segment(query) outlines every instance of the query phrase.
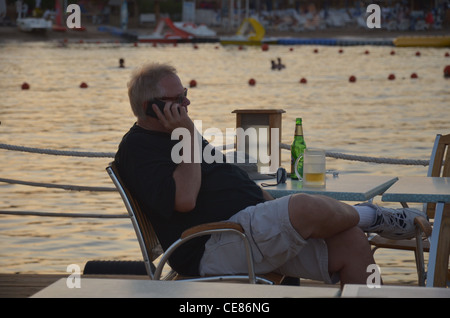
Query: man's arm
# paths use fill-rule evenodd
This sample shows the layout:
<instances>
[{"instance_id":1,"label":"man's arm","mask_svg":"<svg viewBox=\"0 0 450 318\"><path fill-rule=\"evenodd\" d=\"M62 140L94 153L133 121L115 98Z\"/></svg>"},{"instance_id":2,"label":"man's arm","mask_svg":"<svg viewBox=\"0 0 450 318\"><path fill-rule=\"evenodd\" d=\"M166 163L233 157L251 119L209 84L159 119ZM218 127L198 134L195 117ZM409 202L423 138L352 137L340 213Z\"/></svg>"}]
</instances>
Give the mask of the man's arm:
<instances>
[{"instance_id":1,"label":"man's arm","mask_svg":"<svg viewBox=\"0 0 450 318\"><path fill-rule=\"evenodd\" d=\"M175 201L175 210L179 212L189 212L195 208L197 197L200 189L201 181L201 164L194 161L194 146L195 140L193 131L191 134L191 163L182 162L178 165L173 174L176 186ZM196 148L201 150L201 144Z\"/></svg>"},{"instance_id":2,"label":"man's arm","mask_svg":"<svg viewBox=\"0 0 450 318\"><path fill-rule=\"evenodd\" d=\"M273 196L270 193L263 189L261 189L262 191L263 196L266 201L274 200Z\"/></svg>"},{"instance_id":3,"label":"man's arm","mask_svg":"<svg viewBox=\"0 0 450 318\"><path fill-rule=\"evenodd\" d=\"M200 143L196 138L198 135L194 124L188 115L185 108L175 104L173 108L165 106L164 115L154 106L154 110L161 123L168 131L172 131L177 128L186 128L189 132L190 136L191 158L190 162L182 162L178 165L173 174L173 178L176 186L174 209L179 212L191 212L195 207L201 183L201 163L195 161L195 150L201 151L201 140L200 138ZM200 144L194 145L198 141Z\"/></svg>"}]
</instances>

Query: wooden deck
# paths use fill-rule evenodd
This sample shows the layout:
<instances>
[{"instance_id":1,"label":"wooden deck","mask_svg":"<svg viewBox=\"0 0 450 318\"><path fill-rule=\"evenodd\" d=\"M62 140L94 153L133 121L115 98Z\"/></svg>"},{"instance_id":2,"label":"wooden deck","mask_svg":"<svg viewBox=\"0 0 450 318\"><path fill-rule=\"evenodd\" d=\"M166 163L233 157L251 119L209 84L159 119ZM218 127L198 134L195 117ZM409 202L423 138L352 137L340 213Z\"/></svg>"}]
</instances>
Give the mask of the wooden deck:
<instances>
[{"instance_id":1,"label":"wooden deck","mask_svg":"<svg viewBox=\"0 0 450 318\"><path fill-rule=\"evenodd\" d=\"M49 274L0 274L0 298L26 298L31 296L62 278L67 278L69 275ZM94 275L83 276L85 277L100 278L98 277L107 278L116 278L139 279L149 279L145 276L134 276L128 275L124 276Z\"/></svg>"}]
</instances>

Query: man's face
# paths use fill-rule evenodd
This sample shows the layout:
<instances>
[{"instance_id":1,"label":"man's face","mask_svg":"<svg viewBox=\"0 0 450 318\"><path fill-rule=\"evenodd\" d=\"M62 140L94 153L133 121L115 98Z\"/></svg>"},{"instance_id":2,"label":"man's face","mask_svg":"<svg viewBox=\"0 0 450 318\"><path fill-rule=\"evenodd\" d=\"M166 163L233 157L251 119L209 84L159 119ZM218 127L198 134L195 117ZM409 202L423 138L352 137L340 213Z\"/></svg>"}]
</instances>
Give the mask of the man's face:
<instances>
[{"instance_id":1,"label":"man's face","mask_svg":"<svg viewBox=\"0 0 450 318\"><path fill-rule=\"evenodd\" d=\"M174 102L181 101L180 106L185 107L187 112L187 107L190 103L190 100L186 97L187 93L187 89L184 88L178 76L174 75L167 75L160 81L160 85L164 92L164 96L158 96L157 98L163 101L170 101Z\"/></svg>"}]
</instances>

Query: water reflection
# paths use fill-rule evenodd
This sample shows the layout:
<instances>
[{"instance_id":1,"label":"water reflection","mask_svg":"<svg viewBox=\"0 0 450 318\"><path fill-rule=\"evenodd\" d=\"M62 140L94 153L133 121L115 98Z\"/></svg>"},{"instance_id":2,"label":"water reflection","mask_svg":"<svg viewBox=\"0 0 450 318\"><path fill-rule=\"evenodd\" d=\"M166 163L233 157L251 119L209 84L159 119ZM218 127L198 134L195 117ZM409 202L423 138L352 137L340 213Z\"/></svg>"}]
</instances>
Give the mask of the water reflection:
<instances>
[{"instance_id":1,"label":"water reflection","mask_svg":"<svg viewBox=\"0 0 450 318\"><path fill-rule=\"evenodd\" d=\"M312 46L298 46L291 52L287 46L273 46L265 53L255 46L239 50L233 46L216 49L214 44L201 44L196 51L190 44L158 47L109 44L70 44L62 48L54 43L27 43L23 44L3 44L0 48L0 105L1 143L62 150L114 152L122 136L134 122L128 102L126 86L131 70L145 62L156 61L174 63L185 86L194 78L199 86L190 90L190 116L203 121L203 128L215 127L224 132L235 125L233 110L243 108L280 108L286 110L283 119L282 142L290 144L296 117L303 117L306 144L329 151L380 157L427 159L436 133L448 133L449 94L448 83L441 75L446 62L443 49L421 49L421 58L415 56L415 49L396 49L396 56L390 56L390 47L349 47L340 55L337 47L320 47L320 54L314 54ZM2 242L0 257L3 272L64 272L68 264L77 263L81 266L89 259L141 259L140 251L132 228L127 220L95 220L0 216L0 235ZM104 168L111 159L60 157L1 150L1 177L38 182L98 186L112 186ZM17 185L0 184L1 197L0 210L10 210L122 214L125 210L117 193L91 193L35 188ZM381 165L327 158L327 168L344 173L364 173L380 175L426 175L426 167ZM412 253L379 251L376 255L386 279L415 281L415 271ZM280 56L287 68L275 72L270 69L270 60ZM289 169L289 154L282 151L282 165ZM126 69L117 68L117 61L122 56L126 61ZM30 84L30 90L22 91L19 86L25 81ZM396 81L386 80L389 73L396 73ZM248 78L256 78L256 85L249 87ZM353 84L347 80L351 74L358 79ZM78 88L81 81L89 84L87 89ZM409 79L412 72L419 74L419 79ZM298 83L301 77L307 78L307 84ZM394 266L406 264L406 270ZM370 55L363 54L369 48Z\"/></svg>"}]
</instances>

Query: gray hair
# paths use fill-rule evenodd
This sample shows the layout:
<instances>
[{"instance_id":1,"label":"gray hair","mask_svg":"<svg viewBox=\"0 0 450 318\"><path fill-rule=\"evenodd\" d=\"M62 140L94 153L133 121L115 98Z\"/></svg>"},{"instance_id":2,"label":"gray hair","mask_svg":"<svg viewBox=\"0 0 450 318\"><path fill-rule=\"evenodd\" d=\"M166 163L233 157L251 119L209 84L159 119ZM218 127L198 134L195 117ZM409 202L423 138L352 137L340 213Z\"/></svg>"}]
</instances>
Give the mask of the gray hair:
<instances>
[{"instance_id":1,"label":"gray hair","mask_svg":"<svg viewBox=\"0 0 450 318\"><path fill-rule=\"evenodd\" d=\"M132 111L137 118L141 118L145 117L145 109L143 105L150 100L159 96L164 96L165 92L159 85L161 79L168 75L176 75L176 69L172 66L167 64L152 63L146 64L132 72L131 78L127 85L128 87L128 94Z\"/></svg>"}]
</instances>

